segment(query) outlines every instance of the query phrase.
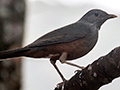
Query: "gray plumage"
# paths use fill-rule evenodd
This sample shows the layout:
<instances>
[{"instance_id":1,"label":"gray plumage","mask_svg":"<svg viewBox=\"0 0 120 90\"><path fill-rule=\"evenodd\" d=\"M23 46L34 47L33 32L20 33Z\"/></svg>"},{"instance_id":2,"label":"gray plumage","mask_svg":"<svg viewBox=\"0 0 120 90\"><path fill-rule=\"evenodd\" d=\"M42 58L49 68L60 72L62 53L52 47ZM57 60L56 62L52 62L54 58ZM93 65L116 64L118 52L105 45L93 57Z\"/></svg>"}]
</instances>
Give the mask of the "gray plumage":
<instances>
[{"instance_id":1,"label":"gray plumage","mask_svg":"<svg viewBox=\"0 0 120 90\"><path fill-rule=\"evenodd\" d=\"M113 18L111 14L107 14L107 13L101 10L97 9L92 9L94 10L91 10L84 15L81 19L74 23L64 27L60 28L49 33L41 37L31 44L30 43L29 47L36 47L36 46L38 47L45 46L53 44L61 43L72 42L72 41L80 39L86 37L91 33L95 33L94 32L99 30L101 26L107 19L112 18Z\"/></svg>"},{"instance_id":2,"label":"gray plumage","mask_svg":"<svg viewBox=\"0 0 120 90\"><path fill-rule=\"evenodd\" d=\"M85 45L90 47L88 49L84 51L85 50L81 51L86 53L85 54L89 52L94 46L97 41L98 35L98 31L103 23L108 19L116 17L115 15L112 15L105 12L101 10L97 9L92 9L94 10L91 10L84 15L81 19L74 23L63 27L55 30L46 34L35 41L29 45L28 45L25 47L13 50L1 51L0 53L0 57L1 59L8 58L16 57L21 56L29 56L32 57L32 53L31 56L29 55L25 55L27 54L26 52L30 51L34 52L44 49L42 48L50 45L53 45L65 43L69 43L74 41L77 40L84 39L82 40L87 40L88 43L84 43L89 45ZM75 57L78 58L78 56L82 56L83 55L79 55ZM34 56L35 52L33 55ZM81 54L80 52L79 54Z\"/></svg>"}]
</instances>

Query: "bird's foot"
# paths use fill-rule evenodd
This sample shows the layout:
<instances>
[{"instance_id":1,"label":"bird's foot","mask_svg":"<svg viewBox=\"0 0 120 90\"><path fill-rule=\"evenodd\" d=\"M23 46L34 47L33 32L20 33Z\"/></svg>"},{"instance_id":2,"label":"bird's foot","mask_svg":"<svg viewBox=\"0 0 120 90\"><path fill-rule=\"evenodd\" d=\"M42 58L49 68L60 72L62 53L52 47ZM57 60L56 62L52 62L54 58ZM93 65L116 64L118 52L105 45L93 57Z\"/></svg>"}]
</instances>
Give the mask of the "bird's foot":
<instances>
[{"instance_id":1,"label":"bird's foot","mask_svg":"<svg viewBox=\"0 0 120 90\"><path fill-rule=\"evenodd\" d=\"M80 69L82 70L75 70L74 73L77 73L82 71L85 67L81 67L80 65Z\"/></svg>"},{"instance_id":2,"label":"bird's foot","mask_svg":"<svg viewBox=\"0 0 120 90\"><path fill-rule=\"evenodd\" d=\"M62 90L63 90L64 86L67 81L68 80L64 80L64 81L57 84L57 88L62 87Z\"/></svg>"},{"instance_id":3,"label":"bird's foot","mask_svg":"<svg viewBox=\"0 0 120 90\"><path fill-rule=\"evenodd\" d=\"M81 71L81 70L75 70L74 73L82 72Z\"/></svg>"}]
</instances>

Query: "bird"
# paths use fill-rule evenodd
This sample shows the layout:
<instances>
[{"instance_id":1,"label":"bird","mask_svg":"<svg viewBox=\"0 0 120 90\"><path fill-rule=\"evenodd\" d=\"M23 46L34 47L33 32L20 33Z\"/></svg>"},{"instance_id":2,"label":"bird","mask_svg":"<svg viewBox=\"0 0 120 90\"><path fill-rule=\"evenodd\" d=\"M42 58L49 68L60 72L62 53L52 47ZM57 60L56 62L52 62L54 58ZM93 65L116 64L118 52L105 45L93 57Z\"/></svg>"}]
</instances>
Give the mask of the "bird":
<instances>
[{"instance_id":1,"label":"bird","mask_svg":"<svg viewBox=\"0 0 120 90\"><path fill-rule=\"evenodd\" d=\"M98 39L98 37L99 31L102 25L106 20L117 17L117 16L113 14L109 14L106 12L102 10L98 9L93 9L91 10L90 10L84 15L80 19L73 23L57 29L50 32L42 36L36 40L32 43L21 48L13 49L2 51L0 51L0 59L5 60L8 58L20 57L22 56L34 58L49 58L51 63L57 71L63 81L65 81L66 80L58 68L56 64L56 61L59 60L62 64L65 63L69 65L75 66L80 68L83 69L84 67L79 66L69 62L68 61L77 59L78 58L82 57L92 50L96 43Z\"/></svg>"}]
</instances>

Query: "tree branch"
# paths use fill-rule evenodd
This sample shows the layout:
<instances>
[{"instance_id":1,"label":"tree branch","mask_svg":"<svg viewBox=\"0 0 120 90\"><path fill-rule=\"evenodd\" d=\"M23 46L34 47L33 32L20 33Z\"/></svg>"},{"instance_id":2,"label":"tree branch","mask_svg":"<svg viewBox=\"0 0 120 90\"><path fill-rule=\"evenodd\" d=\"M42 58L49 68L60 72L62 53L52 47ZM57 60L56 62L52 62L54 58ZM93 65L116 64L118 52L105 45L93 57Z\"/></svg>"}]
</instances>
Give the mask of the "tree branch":
<instances>
[{"instance_id":1,"label":"tree branch","mask_svg":"<svg viewBox=\"0 0 120 90\"><path fill-rule=\"evenodd\" d=\"M112 80L120 76L120 47L118 47L116 48L106 55L101 57L97 60L96 60L91 64L89 64L86 68L82 70L77 72L70 80L66 81L54 89L55 90L97 90L102 86L111 82L112 82Z\"/></svg>"}]
</instances>

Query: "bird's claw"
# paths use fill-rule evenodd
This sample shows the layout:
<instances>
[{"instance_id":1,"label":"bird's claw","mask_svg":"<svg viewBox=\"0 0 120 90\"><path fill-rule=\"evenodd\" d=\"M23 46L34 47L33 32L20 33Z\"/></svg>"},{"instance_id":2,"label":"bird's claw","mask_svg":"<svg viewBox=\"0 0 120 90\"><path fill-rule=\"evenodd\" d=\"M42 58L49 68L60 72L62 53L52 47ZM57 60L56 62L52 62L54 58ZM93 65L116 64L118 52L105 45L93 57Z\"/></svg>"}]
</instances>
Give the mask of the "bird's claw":
<instances>
[{"instance_id":1,"label":"bird's claw","mask_svg":"<svg viewBox=\"0 0 120 90\"><path fill-rule=\"evenodd\" d=\"M63 87L67 81L68 80L64 80L64 81L57 84L57 88L61 87L62 86Z\"/></svg>"}]
</instances>

